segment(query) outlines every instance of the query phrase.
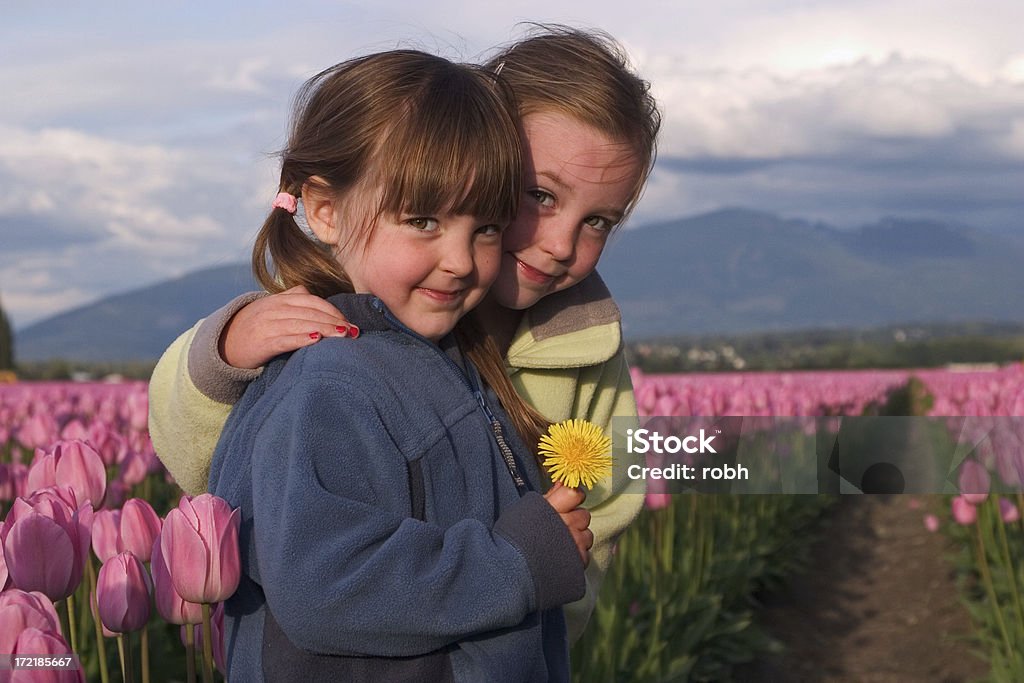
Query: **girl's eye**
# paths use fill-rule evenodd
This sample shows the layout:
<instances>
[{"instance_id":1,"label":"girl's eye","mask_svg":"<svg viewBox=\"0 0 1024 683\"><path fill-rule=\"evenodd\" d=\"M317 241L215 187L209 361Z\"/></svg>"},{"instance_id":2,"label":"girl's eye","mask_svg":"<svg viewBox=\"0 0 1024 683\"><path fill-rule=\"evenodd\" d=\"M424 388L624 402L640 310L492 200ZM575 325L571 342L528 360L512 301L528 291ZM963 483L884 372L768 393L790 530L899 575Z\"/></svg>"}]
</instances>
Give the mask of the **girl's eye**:
<instances>
[{"instance_id":1,"label":"girl's eye","mask_svg":"<svg viewBox=\"0 0 1024 683\"><path fill-rule=\"evenodd\" d=\"M495 224L490 224L478 228L477 232L485 236L500 235L503 230L503 226Z\"/></svg>"},{"instance_id":2,"label":"girl's eye","mask_svg":"<svg viewBox=\"0 0 1024 683\"><path fill-rule=\"evenodd\" d=\"M429 232L436 231L439 226L437 219L426 217L416 217L407 219L405 223L418 230Z\"/></svg>"},{"instance_id":3,"label":"girl's eye","mask_svg":"<svg viewBox=\"0 0 1024 683\"><path fill-rule=\"evenodd\" d=\"M527 194L535 199L541 206L548 207L552 206L554 203L554 196L546 191L539 189L528 190Z\"/></svg>"},{"instance_id":4,"label":"girl's eye","mask_svg":"<svg viewBox=\"0 0 1024 683\"><path fill-rule=\"evenodd\" d=\"M600 231L605 232L610 231L614 225L614 222L606 218L599 216L591 216L584 220L585 224Z\"/></svg>"}]
</instances>

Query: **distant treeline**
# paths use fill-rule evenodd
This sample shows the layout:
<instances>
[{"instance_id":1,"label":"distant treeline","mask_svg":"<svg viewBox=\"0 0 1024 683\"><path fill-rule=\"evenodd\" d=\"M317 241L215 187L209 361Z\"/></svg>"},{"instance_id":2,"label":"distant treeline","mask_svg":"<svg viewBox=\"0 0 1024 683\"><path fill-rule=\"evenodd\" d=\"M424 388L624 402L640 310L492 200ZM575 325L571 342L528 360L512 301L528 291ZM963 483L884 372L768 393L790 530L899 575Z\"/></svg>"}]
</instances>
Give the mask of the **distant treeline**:
<instances>
[{"instance_id":1,"label":"distant treeline","mask_svg":"<svg viewBox=\"0 0 1024 683\"><path fill-rule=\"evenodd\" d=\"M43 381L55 381L72 380L87 381L119 379L148 380L156 364L156 360L148 361L136 361L116 363L112 362L91 362L57 359L47 361L16 363L15 372L18 380Z\"/></svg>"},{"instance_id":2,"label":"distant treeline","mask_svg":"<svg viewBox=\"0 0 1024 683\"><path fill-rule=\"evenodd\" d=\"M951 364L1001 364L1024 361L1024 324L979 324L966 325L909 325L853 330L810 330L739 335L718 335L695 337L676 337L626 342L626 352L630 365L649 373L756 370L866 369L939 367ZM57 360L15 364L18 378L28 380L98 380L114 376L129 379L148 379L157 361L107 362Z\"/></svg>"},{"instance_id":3,"label":"distant treeline","mask_svg":"<svg viewBox=\"0 0 1024 683\"><path fill-rule=\"evenodd\" d=\"M810 330L753 334L663 338L627 343L627 358L632 366L651 373L707 371L845 369L937 367L953 364L1001 364L1024 360L1024 324L978 323L977 324L907 325L855 330Z\"/></svg>"}]
</instances>

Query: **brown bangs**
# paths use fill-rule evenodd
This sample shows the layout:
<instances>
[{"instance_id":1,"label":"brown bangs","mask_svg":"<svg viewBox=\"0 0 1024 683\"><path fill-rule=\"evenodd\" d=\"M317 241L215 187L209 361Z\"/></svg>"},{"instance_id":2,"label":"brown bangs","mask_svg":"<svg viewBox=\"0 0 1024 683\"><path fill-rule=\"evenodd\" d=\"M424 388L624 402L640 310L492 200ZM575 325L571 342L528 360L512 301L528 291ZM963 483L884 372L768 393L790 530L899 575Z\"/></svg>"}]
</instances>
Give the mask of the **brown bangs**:
<instances>
[{"instance_id":1,"label":"brown bangs","mask_svg":"<svg viewBox=\"0 0 1024 683\"><path fill-rule=\"evenodd\" d=\"M381 212L429 215L445 212L475 216L504 225L515 217L522 192L520 141L510 94L492 74L476 67L451 65L438 71L406 104L405 112L382 138L375 157L375 172L384 190L379 208Z\"/></svg>"}]
</instances>

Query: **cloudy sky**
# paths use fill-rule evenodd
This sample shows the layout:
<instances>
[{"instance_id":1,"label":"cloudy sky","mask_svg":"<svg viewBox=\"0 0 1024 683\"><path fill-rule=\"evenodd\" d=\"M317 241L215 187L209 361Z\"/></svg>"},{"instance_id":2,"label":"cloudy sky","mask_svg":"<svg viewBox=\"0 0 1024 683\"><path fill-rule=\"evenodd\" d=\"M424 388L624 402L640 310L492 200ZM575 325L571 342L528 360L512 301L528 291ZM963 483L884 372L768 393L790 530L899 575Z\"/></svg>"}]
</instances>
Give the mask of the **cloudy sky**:
<instances>
[{"instance_id":1,"label":"cloudy sky","mask_svg":"<svg viewBox=\"0 0 1024 683\"><path fill-rule=\"evenodd\" d=\"M276 187L273 152L282 145L290 100L300 81L331 64L365 52L415 46L463 61L477 61L523 33L522 21L558 22L606 29L624 43L640 73L651 82L666 115L658 165L632 226L734 205L851 227L887 216L934 217L1024 237L1024 4L1017 0L633 0L629 2L517 2L506 8L464 0L357 3L300 1L231 3L211 0L203 3L22 3L6 7L0 42L0 300L18 328L66 308L208 265L244 261Z\"/></svg>"}]
</instances>

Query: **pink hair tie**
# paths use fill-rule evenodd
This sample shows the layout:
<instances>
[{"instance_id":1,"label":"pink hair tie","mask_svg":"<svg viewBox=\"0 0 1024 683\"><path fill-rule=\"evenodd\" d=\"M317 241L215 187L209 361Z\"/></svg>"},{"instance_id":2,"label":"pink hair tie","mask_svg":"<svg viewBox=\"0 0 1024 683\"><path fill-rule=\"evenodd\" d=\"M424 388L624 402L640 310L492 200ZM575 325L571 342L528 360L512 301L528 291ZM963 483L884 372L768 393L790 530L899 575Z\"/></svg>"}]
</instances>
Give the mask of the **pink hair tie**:
<instances>
[{"instance_id":1,"label":"pink hair tie","mask_svg":"<svg viewBox=\"0 0 1024 683\"><path fill-rule=\"evenodd\" d=\"M297 199L295 196L285 192L281 192L277 194L271 208L280 208L284 209L291 214L295 214L297 207Z\"/></svg>"}]
</instances>

